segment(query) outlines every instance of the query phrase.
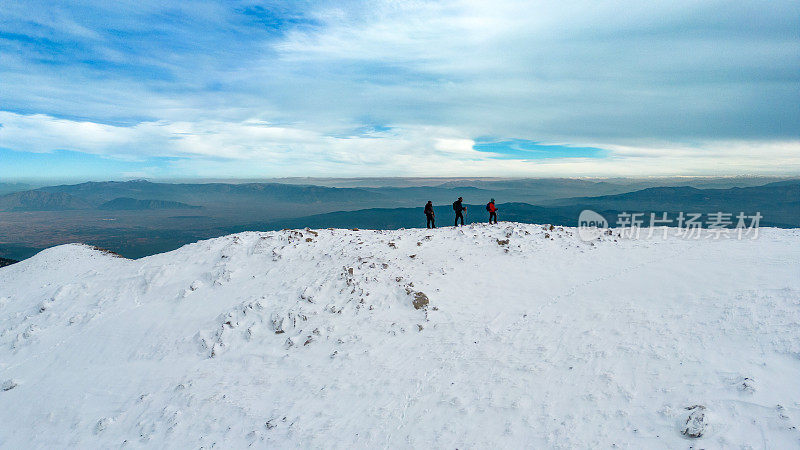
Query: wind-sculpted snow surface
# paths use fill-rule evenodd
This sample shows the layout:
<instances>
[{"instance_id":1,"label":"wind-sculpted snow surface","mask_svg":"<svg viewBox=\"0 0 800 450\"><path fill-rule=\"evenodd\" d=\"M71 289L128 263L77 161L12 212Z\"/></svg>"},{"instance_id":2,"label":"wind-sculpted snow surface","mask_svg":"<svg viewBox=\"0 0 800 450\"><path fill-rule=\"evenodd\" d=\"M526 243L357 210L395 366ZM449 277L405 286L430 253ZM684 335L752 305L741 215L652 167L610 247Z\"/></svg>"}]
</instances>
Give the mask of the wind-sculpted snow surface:
<instances>
[{"instance_id":1,"label":"wind-sculpted snow surface","mask_svg":"<svg viewBox=\"0 0 800 450\"><path fill-rule=\"evenodd\" d=\"M261 447L416 448L795 448L800 441L800 230L762 229L758 240L626 239L610 234L586 243L574 236L576 230L517 224L427 230L302 230L238 234L188 245L178 250L133 261L80 245L58 246L0 271L0 448L122 447L223 448Z\"/></svg>"}]
</instances>

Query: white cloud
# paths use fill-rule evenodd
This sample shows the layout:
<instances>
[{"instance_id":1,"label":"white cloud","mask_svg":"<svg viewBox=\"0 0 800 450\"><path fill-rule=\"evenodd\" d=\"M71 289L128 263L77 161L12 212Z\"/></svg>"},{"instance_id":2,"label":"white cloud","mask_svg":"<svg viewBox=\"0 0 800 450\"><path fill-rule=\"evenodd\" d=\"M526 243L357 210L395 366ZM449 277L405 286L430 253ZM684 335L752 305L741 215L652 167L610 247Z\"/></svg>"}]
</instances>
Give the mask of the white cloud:
<instances>
[{"instance_id":1,"label":"white cloud","mask_svg":"<svg viewBox=\"0 0 800 450\"><path fill-rule=\"evenodd\" d=\"M728 141L706 142L691 146L677 146L666 143L640 147L586 143L591 146L606 148L611 154L603 158L566 158L539 160L496 159L494 154L474 151L473 140L458 136L461 132L452 128L407 126L367 136L334 137L317 130L285 125L275 125L256 120L237 122L146 122L127 127L61 119L40 115L22 115L0 111L0 147L26 152L50 152L61 149L87 152L115 159L145 161L153 157L170 157L178 159L170 163L174 173L184 176L277 176L336 175L357 176L366 173L376 176L597 176L773 174L800 172L800 141Z\"/></svg>"},{"instance_id":2,"label":"white cloud","mask_svg":"<svg viewBox=\"0 0 800 450\"><path fill-rule=\"evenodd\" d=\"M132 6L61 6L46 14L36 13L37 6L18 4L0 13L0 24L40 41L52 34L56 49L16 42L11 50L0 49L0 104L10 112L0 112L0 146L33 153L67 149L122 159L185 158L172 164L189 173L292 175L597 175L797 173L800 84L800 41L795 30L800 11L792 1L771 1L769 9L759 2L626 1L523 2L512 0L383 1L359 3L312 2L295 13L316 25L269 30L261 24L244 22L238 8L225 3L185 3L171 14L162 14L163 3L149 0ZM528 140L610 149L609 158L523 161L496 159L471 147L479 137ZM351 132L371 125L390 131ZM58 64L41 63L52 56Z\"/></svg>"}]
</instances>

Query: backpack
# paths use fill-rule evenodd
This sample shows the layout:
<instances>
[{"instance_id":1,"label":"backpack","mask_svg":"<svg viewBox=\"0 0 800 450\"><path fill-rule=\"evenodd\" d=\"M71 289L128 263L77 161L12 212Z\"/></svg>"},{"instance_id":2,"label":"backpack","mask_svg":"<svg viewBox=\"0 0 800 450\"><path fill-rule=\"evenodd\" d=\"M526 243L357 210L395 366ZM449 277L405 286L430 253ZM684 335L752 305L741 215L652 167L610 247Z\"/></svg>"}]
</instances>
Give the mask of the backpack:
<instances>
[{"instance_id":1,"label":"backpack","mask_svg":"<svg viewBox=\"0 0 800 450\"><path fill-rule=\"evenodd\" d=\"M486 208L487 211L490 211L490 208L491 202L489 203L487 203Z\"/></svg>"},{"instance_id":2,"label":"backpack","mask_svg":"<svg viewBox=\"0 0 800 450\"><path fill-rule=\"evenodd\" d=\"M460 210L459 205L458 207L459 202L457 201L453 203L453 210L457 212L461 211Z\"/></svg>"}]
</instances>

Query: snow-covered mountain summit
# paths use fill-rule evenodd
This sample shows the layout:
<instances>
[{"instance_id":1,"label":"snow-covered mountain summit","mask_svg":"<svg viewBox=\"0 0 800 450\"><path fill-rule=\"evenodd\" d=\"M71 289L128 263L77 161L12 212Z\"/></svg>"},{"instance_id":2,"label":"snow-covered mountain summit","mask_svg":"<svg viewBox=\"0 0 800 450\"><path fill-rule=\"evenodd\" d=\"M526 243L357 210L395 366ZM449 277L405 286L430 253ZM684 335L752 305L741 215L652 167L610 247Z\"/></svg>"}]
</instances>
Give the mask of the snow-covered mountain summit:
<instances>
[{"instance_id":1,"label":"snow-covered mountain summit","mask_svg":"<svg viewBox=\"0 0 800 450\"><path fill-rule=\"evenodd\" d=\"M412 229L394 231L308 230L237 234L188 245L170 253L130 261L83 245L60 245L0 271L0 448L121 447L411 447L656 448L705 447L791 448L800 442L800 230L761 229L758 239L625 239L609 234L587 243L576 238L574 229L515 224L430 230Z\"/></svg>"}]
</instances>

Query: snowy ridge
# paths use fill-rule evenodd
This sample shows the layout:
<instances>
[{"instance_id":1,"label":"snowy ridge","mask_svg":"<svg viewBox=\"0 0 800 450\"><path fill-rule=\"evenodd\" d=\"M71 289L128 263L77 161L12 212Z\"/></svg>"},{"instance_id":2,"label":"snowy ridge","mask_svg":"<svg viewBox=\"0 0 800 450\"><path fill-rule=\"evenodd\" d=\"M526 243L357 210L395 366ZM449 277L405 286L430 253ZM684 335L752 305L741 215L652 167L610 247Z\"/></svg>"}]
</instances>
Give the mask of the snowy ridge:
<instances>
[{"instance_id":1,"label":"snowy ridge","mask_svg":"<svg viewBox=\"0 0 800 450\"><path fill-rule=\"evenodd\" d=\"M242 233L187 245L179 250L132 261L82 245L59 245L0 272L0 448L117 447L382 447L689 448L792 448L800 442L800 230L762 229L758 240L627 239L605 235L590 243L579 241L574 229L508 223L433 230L294 230Z\"/></svg>"}]
</instances>

